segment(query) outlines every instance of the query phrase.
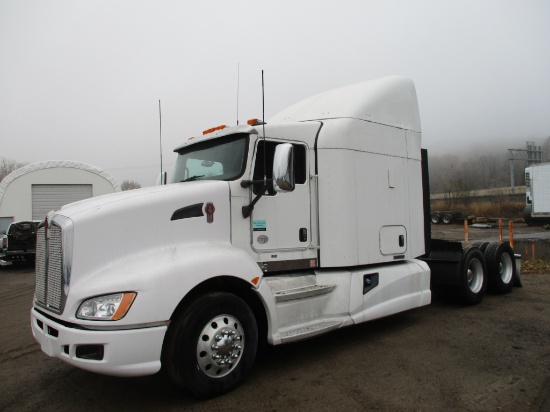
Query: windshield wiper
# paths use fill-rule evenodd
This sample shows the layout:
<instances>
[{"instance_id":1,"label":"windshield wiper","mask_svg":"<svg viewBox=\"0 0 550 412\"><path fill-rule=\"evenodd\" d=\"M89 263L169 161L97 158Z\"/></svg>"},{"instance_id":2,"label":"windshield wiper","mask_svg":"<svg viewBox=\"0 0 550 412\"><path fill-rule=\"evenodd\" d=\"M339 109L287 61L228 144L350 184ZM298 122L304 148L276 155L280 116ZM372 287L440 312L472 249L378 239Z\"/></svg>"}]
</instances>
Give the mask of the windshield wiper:
<instances>
[{"instance_id":1,"label":"windshield wiper","mask_svg":"<svg viewBox=\"0 0 550 412\"><path fill-rule=\"evenodd\" d=\"M196 175L180 181L181 182L187 182L191 181L200 180L200 178L204 177L206 175Z\"/></svg>"}]
</instances>

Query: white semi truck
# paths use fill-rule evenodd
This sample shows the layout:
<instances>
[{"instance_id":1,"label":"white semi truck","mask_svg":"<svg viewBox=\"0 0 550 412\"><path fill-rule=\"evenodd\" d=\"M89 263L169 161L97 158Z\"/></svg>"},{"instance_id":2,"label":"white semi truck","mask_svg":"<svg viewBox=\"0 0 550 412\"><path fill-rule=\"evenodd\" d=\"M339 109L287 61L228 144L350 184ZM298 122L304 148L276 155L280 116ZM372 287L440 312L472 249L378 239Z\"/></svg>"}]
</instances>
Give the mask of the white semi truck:
<instances>
[{"instance_id":1,"label":"white semi truck","mask_svg":"<svg viewBox=\"0 0 550 412\"><path fill-rule=\"evenodd\" d=\"M430 304L433 286L452 287L467 304L479 303L488 286L501 293L509 291L518 276L512 251L506 242L463 249L461 243L430 240L427 156L421 148L421 126L414 82L403 77L388 77L327 92L293 105L265 123L251 121L249 125L215 128L188 140L175 150L178 156L171 184L113 194L73 203L49 214L38 230L35 297L31 314L32 332L45 353L87 370L110 375L129 376L153 374L163 369L175 384L201 397L217 396L238 386L251 369L260 339L274 345L305 339L334 330Z\"/></svg>"}]
</instances>

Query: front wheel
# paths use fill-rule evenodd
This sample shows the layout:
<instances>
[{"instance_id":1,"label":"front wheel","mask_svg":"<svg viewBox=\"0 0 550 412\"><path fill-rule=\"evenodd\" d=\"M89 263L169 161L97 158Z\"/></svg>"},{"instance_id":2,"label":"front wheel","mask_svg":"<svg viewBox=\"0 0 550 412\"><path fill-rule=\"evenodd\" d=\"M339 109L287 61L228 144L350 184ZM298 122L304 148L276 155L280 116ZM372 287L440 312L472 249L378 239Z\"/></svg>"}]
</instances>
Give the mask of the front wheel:
<instances>
[{"instance_id":1,"label":"front wheel","mask_svg":"<svg viewBox=\"0 0 550 412\"><path fill-rule=\"evenodd\" d=\"M245 378L252 366L257 351L258 333L255 318L250 308L241 298L229 293L214 292L202 296L196 300L173 320L167 333L165 347L163 348L162 363L163 368L174 383L200 397L209 398L223 394L237 387Z\"/></svg>"}]
</instances>

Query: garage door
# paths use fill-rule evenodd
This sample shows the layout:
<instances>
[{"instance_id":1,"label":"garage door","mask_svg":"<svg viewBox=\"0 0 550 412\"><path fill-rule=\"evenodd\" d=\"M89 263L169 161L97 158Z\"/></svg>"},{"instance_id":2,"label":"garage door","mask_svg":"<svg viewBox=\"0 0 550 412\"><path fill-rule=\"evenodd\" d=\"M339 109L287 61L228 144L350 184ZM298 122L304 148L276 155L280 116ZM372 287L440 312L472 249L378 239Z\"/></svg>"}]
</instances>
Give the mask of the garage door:
<instances>
[{"instance_id":1,"label":"garage door","mask_svg":"<svg viewBox=\"0 0 550 412\"><path fill-rule=\"evenodd\" d=\"M62 206L66 204L92 197L92 184L80 184L76 185L70 184L64 184L62 185L32 185L32 212L33 220L42 220L51 210L57 210Z\"/></svg>"},{"instance_id":2,"label":"garage door","mask_svg":"<svg viewBox=\"0 0 550 412\"><path fill-rule=\"evenodd\" d=\"M8 227L13 221L13 217L0 217L0 235L3 234L5 234Z\"/></svg>"}]
</instances>

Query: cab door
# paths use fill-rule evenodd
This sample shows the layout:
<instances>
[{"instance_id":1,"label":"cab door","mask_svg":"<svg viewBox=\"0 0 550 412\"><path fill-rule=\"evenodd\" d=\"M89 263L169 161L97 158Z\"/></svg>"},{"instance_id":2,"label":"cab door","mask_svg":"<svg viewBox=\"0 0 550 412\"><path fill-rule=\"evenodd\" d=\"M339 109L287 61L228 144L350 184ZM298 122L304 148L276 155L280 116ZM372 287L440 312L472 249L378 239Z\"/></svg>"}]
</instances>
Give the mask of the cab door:
<instances>
[{"instance_id":1,"label":"cab door","mask_svg":"<svg viewBox=\"0 0 550 412\"><path fill-rule=\"evenodd\" d=\"M251 241L253 250L262 254L262 261L306 259L316 256L316 250L311 248L312 243L311 232L311 213L310 186L308 158L308 147L302 143L268 140L261 139L257 142L256 147L252 180L261 182L264 178L264 165L266 169L268 186L264 194L256 204L251 216ZM292 143L294 150L294 160L295 188L292 192L278 193L274 191L271 183L272 177L273 157L276 146L282 143ZM263 184L257 183L253 185L253 196L258 195L262 189ZM308 267L312 266L308 261Z\"/></svg>"}]
</instances>

